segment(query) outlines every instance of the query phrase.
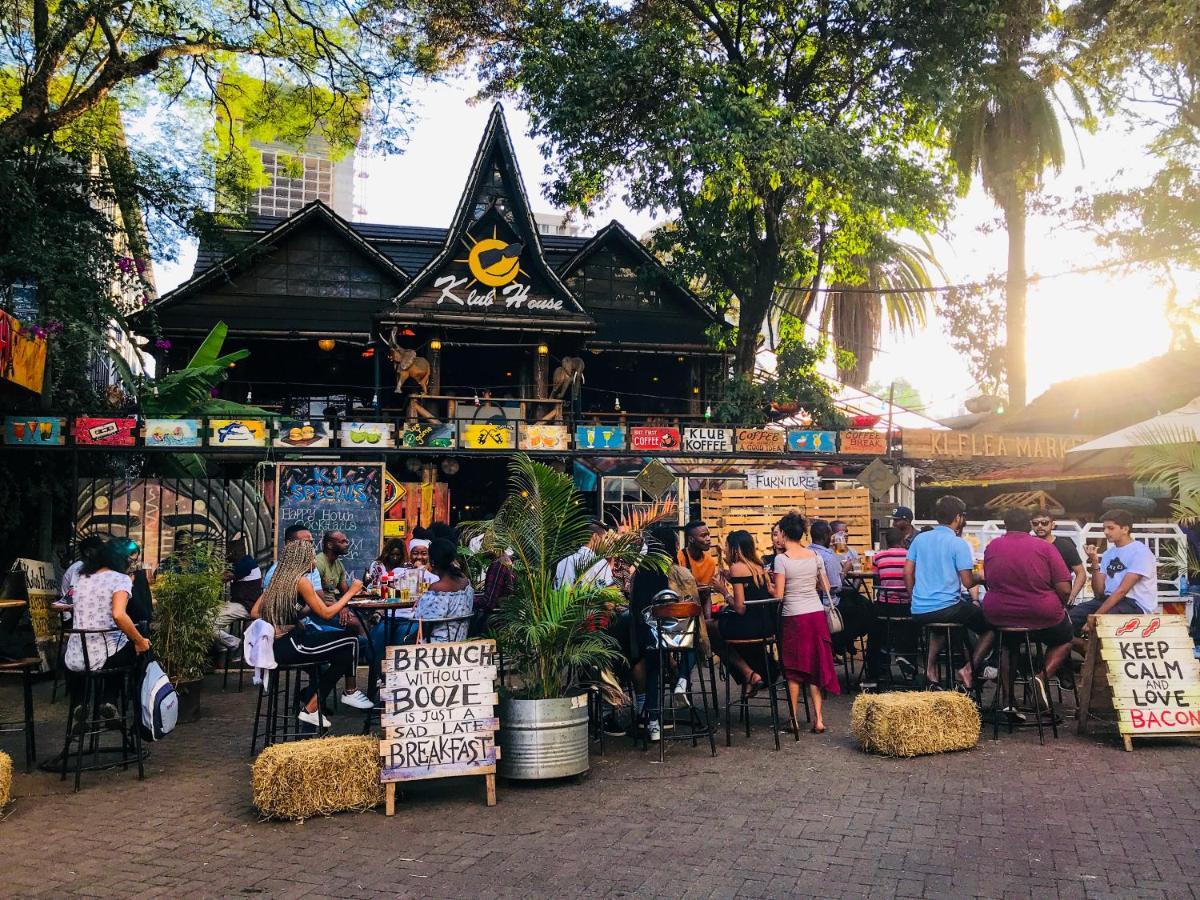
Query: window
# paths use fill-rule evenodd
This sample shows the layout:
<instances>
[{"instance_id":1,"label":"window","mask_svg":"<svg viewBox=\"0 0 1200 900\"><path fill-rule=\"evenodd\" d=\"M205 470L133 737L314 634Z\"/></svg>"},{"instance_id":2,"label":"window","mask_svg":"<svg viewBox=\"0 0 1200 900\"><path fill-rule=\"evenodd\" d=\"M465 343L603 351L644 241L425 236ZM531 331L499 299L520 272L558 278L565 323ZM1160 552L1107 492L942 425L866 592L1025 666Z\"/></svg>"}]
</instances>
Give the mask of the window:
<instances>
[{"instance_id":1,"label":"window","mask_svg":"<svg viewBox=\"0 0 1200 900\"><path fill-rule=\"evenodd\" d=\"M272 181L269 185L257 191L252 207L253 212L266 216L285 217L295 212L311 201L319 199L327 203L332 203L333 165L328 159L305 155L297 156L265 149L262 153L264 172Z\"/></svg>"},{"instance_id":2,"label":"window","mask_svg":"<svg viewBox=\"0 0 1200 900\"><path fill-rule=\"evenodd\" d=\"M603 476L601 480L602 488L601 494L604 520L609 523L620 520L634 512L648 510L654 503L653 498L642 490L634 477L620 476ZM678 500L678 486L673 486L661 499L666 500Z\"/></svg>"}]
</instances>

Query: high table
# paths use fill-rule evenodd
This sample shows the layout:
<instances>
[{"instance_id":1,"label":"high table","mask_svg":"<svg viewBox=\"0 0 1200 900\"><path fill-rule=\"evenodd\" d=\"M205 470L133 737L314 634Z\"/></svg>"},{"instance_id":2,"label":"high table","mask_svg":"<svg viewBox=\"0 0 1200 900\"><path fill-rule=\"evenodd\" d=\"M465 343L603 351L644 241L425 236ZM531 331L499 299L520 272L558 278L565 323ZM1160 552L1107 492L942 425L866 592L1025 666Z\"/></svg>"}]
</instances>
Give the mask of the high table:
<instances>
[{"instance_id":1,"label":"high table","mask_svg":"<svg viewBox=\"0 0 1200 900\"><path fill-rule=\"evenodd\" d=\"M369 668L368 681L368 696L377 700L377 690L382 659L375 659L375 652L370 636L370 627L365 617L371 612L380 612L383 616L385 624L385 647L394 644L396 619L411 618L400 613L411 612L417 605L417 599L411 598L406 600L394 599L385 600L377 597L367 597L348 601L347 606L357 618L367 636L366 643Z\"/></svg>"}]
</instances>

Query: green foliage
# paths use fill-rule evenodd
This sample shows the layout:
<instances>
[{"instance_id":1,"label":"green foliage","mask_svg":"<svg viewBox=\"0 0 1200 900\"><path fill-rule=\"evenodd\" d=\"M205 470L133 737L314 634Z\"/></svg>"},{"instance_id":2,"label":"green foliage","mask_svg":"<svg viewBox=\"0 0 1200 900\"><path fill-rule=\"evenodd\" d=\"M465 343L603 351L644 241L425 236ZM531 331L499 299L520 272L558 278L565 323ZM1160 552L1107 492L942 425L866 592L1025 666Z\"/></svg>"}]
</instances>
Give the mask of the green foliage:
<instances>
[{"instance_id":1,"label":"green foliage","mask_svg":"<svg viewBox=\"0 0 1200 900\"><path fill-rule=\"evenodd\" d=\"M1200 526L1200 447L1191 428L1166 428L1149 428L1141 436L1142 444L1133 449L1133 464L1136 479L1169 488L1173 496L1172 515L1181 524L1194 527ZM1186 563L1189 573L1200 574L1200 561L1189 555Z\"/></svg>"},{"instance_id":2,"label":"green foliage","mask_svg":"<svg viewBox=\"0 0 1200 900\"><path fill-rule=\"evenodd\" d=\"M152 641L155 653L170 678L176 683L203 677L205 661L214 641L214 621L223 604L223 558L218 544L210 541L196 541L178 548L154 581L153 592L156 599Z\"/></svg>"},{"instance_id":3,"label":"green foliage","mask_svg":"<svg viewBox=\"0 0 1200 900\"><path fill-rule=\"evenodd\" d=\"M616 588L599 588L586 582L583 570L574 583L557 588L553 585L557 563L589 542L588 512L570 477L518 453L511 460L509 492L494 519L469 526L466 535L484 534L484 548L509 548L512 554L516 585L514 594L504 601L493 619L494 633L507 662L519 676L523 698L548 699L565 696L582 672L610 664L618 658L615 642L605 632L590 630L591 621L621 599ZM597 556L636 565L666 567L665 557L642 554L642 536L637 530L609 534L593 548Z\"/></svg>"},{"instance_id":4,"label":"green foliage","mask_svg":"<svg viewBox=\"0 0 1200 900\"><path fill-rule=\"evenodd\" d=\"M891 396L895 405L911 410L920 411L925 409L925 402L918 389L905 378L897 378L893 382L885 383L875 381L865 385L863 390L886 400Z\"/></svg>"},{"instance_id":5,"label":"green foliage","mask_svg":"<svg viewBox=\"0 0 1200 900\"><path fill-rule=\"evenodd\" d=\"M824 264L832 266L863 251L873 236L909 228L926 233L944 218L956 185L938 118L947 100L979 59L993 2L812 0L619 3L602 0L536 0L514 11L499 4L493 28L481 38L492 93L518 92L550 162L552 200L590 212L616 191L635 209L670 212L673 228L660 230L658 243L683 279L703 285L714 305L737 309L736 370L748 374L765 317L785 285L809 282ZM453 0L429 0L435 12L458 6Z\"/></svg>"},{"instance_id":6,"label":"green foliage","mask_svg":"<svg viewBox=\"0 0 1200 900\"><path fill-rule=\"evenodd\" d=\"M993 276L984 282L968 287L955 288L947 294L938 312L950 345L963 359L979 387L986 393L998 395L1003 393L1002 386L1006 383L1005 328L1006 307L1003 281Z\"/></svg>"}]
</instances>

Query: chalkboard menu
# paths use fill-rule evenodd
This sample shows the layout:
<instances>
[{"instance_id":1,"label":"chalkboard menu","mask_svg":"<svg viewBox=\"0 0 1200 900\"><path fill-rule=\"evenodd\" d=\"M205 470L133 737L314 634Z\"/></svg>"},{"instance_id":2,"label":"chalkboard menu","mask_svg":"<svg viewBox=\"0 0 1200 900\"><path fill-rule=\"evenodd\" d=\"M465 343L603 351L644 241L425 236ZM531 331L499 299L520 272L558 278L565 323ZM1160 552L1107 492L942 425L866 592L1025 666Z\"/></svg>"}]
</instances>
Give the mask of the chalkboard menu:
<instances>
[{"instance_id":1,"label":"chalkboard menu","mask_svg":"<svg viewBox=\"0 0 1200 900\"><path fill-rule=\"evenodd\" d=\"M337 464L280 463L277 468L276 547L282 546L284 531L293 524L305 524L312 533L319 553L322 534L327 531L342 531L350 541L350 551L342 560L350 580L360 577L380 553L382 534L382 502L384 467L382 463L353 465Z\"/></svg>"},{"instance_id":2,"label":"chalkboard menu","mask_svg":"<svg viewBox=\"0 0 1200 900\"><path fill-rule=\"evenodd\" d=\"M1114 711L1117 725L1127 750L1132 750L1132 738L1200 735L1200 661L1195 658L1186 618L1181 615L1139 614L1109 614L1089 616L1094 635L1086 657L1080 701L1080 733L1086 733L1089 718L1099 718L1093 711L1098 705Z\"/></svg>"},{"instance_id":3,"label":"chalkboard menu","mask_svg":"<svg viewBox=\"0 0 1200 900\"><path fill-rule=\"evenodd\" d=\"M381 696L385 705L380 720L385 733L381 745L381 781L387 785L387 815L393 815L396 782L468 775L485 776L488 806L495 804L495 770L500 751L494 740L499 721L494 712L498 657L494 640L436 643L389 647L382 665L385 683Z\"/></svg>"}]
</instances>

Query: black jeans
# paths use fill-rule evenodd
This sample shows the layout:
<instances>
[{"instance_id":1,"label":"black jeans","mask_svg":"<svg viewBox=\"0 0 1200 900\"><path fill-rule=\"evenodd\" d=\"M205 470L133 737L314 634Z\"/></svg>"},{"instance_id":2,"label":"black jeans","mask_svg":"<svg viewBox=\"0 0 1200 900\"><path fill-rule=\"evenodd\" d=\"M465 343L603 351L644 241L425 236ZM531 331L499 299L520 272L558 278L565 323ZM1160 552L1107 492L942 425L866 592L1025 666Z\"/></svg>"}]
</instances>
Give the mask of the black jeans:
<instances>
[{"instance_id":1,"label":"black jeans","mask_svg":"<svg viewBox=\"0 0 1200 900\"><path fill-rule=\"evenodd\" d=\"M843 654L854 640L871 632L876 616L870 600L857 591L850 589L843 589L839 594L838 608L843 618L843 631L832 636L833 652Z\"/></svg>"},{"instance_id":2,"label":"black jeans","mask_svg":"<svg viewBox=\"0 0 1200 900\"><path fill-rule=\"evenodd\" d=\"M273 646L274 657L277 665L304 665L321 666L320 674L322 703L336 682L346 676L354 676L358 662L358 638L346 632L334 631L326 632L306 631L296 628L275 640ZM314 688L311 681L299 693L299 701L304 706L313 697Z\"/></svg>"},{"instance_id":3,"label":"black jeans","mask_svg":"<svg viewBox=\"0 0 1200 900\"><path fill-rule=\"evenodd\" d=\"M99 671L130 667L138 661L138 655L132 642L127 642L120 650L108 657ZM103 678L101 690L101 702L116 704L119 697L121 680L126 675L122 673L109 675ZM66 670L65 677L72 706L79 705L83 698L83 673ZM137 697L131 697L135 702Z\"/></svg>"}]
</instances>

